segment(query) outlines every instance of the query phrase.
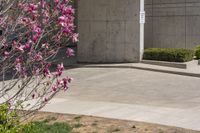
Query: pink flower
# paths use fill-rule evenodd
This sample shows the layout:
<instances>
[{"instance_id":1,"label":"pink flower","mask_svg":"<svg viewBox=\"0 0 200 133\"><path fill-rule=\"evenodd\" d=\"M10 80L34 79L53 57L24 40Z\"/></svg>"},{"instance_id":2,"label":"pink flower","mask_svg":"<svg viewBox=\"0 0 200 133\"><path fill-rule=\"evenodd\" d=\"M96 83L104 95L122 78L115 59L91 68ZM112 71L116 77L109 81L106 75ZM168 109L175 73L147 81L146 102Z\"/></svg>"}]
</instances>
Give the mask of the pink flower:
<instances>
[{"instance_id":1,"label":"pink flower","mask_svg":"<svg viewBox=\"0 0 200 133\"><path fill-rule=\"evenodd\" d=\"M22 53L24 52L23 46L15 41L12 43L13 48L14 48L18 51Z\"/></svg>"},{"instance_id":2,"label":"pink flower","mask_svg":"<svg viewBox=\"0 0 200 133\"><path fill-rule=\"evenodd\" d=\"M66 6L68 7L64 7L62 10L63 14L67 15L71 15L75 13L75 11L73 7L71 6Z\"/></svg>"},{"instance_id":3,"label":"pink flower","mask_svg":"<svg viewBox=\"0 0 200 133\"><path fill-rule=\"evenodd\" d=\"M35 93L32 94L32 99L36 98L35 97Z\"/></svg>"},{"instance_id":4,"label":"pink flower","mask_svg":"<svg viewBox=\"0 0 200 133\"><path fill-rule=\"evenodd\" d=\"M15 68L19 73L21 71L22 67L21 68L21 63L17 63L15 66Z\"/></svg>"},{"instance_id":5,"label":"pink flower","mask_svg":"<svg viewBox=\"0 0 200 133\"><path fill-rule=\"evenodd\" d=\"M41 37L37 34L35 35L34 35L32 39L35 44L39 39Z\"/></svg>"},{"instance_id":6,"label":"pink flower","mask_svg":"<svg viewBox=\"0 0 200 133\"><path fill-rule=\"evenodd\" d=\"M48 102L49 99L46 95L44 98L44 102Z\"/></svg>"},{"instance_id":7,"label":"pink flower","mask_svg":"<svg viewBox=\"0 0 200 133\"><path fill-rule=\"evenodd\" d=\"M19 71L19 74L23 77L27 76L26 68L24 67L22 67L21 63L17 63L15 66L15 69L18 73Z\"/></svg>"},{"instance_id":8,"label":"pink flower","mask_svg":"<svg viewBox=\"0 0 200 133\"><path fill-rule=\"evenodd\" d=\"M27 25L31 22L30 18L23 17L22 19L21 17L20 23L25 24L23 25Z\"/></svg>"},{"instance_id":9,"label":"pink flower","mask_svg":"<svg viewBox=\"0 0 200 133\"><path fill-rule=\"evenodd\" d=\"M54 0L54 2L56 5L59 4L60 0Z\"/></svg>"},{"instance_id":10,"label":"pink flower","mask_svg":"<svg viewBox=\"0 0 200 133\"><path fill-rule=\"evenodd\" d=\"M4 53L4 57L7 58L10 56L10 53L6 51Z\"/></svg>"},{"instance_id":11,"label":"pink flower","mask_svg":"<svg viewBox=\"0 0 200 133\"><path fill-rule=\"evenodd\" d=\"M15 60L16 65L17 64L22 62L22 58L21 57L17 57Z\"/></svg>"},{"instance_id":12,"label":"pink flower","mask_svg":"<svg viewBox=\"0 0 200 133\"><path fill-rule=\"evenodd\" d=\"M58 70L63 71L64 70L64 66L62 62L61 64L58 64L57 68Z\"/></svg>"},{"instance_id":13,"label":"pink flower","mask_svg":"<svg viewBox=\"0 0 200 133\"><path fill-rule=\"evenodd\" d=\"M55 85L52 86L52 91L55 92L57 91L57 86Z\"/></svg>"},{"instance_id":14,"label":"pink flower","mask_svg":"<svg viewBox=\"0 0 200 133\"><path fill-rule=\"evenodd\" d=\"M39 26L35 25L33 27L33 32L38 33L36 34L41 34L42 32L41 28Z\"/></svg>"},{"instance_id":15,"label":"pink flower","mask_svg":"<svg viewBox=\"0 0 200 133\"><path fill-rule=\"evenodd\" d=\"M38 5L31 3L28 5L28 11L32 12L32 13L36 11L38 9Z\"/></svg>"},{"instance_id":16,"label":"pink flower","mask_svg":"<svg viewBox=\"0 0 200 133\"><path fill-rule=\"evenodd\" d=\"M16 46L16 48L15 46L16 50L22 53L24 52L23 46Z\"/></svg>"},{"instance_id":17,"label":"pink flower","mask_svg":"<svg viewBox=\"0 0 200 133\"><path fill-rule=\"evenodd\" d=\"M47 49L49 48L49 44L48 43L44 43L43 45L42 43L42 48Z\"/></svg>"},{"instance_id":18,"label":"pink flower","mask_svg":"<svg viewBox=\"0 0 200 133\"><path fill-rule=\"evenodd\" d=\"M58 19L58 23L62 26L66 25L65 24L66 18L65 16L60 16Z\"/></svg>"},{"instance_id":19,"label":"pink flower","mask_svg":"<svg viewBox=\"0 0 200 133\"><path fill-rule=\"evenodd\" d=\"M41 0L40 3L40 4L42 7L43 8L44 8L46 4L45 0Z\"/></svg>"},{"instance_id":20,"label":"pink flower","mask_svg":"<svg viewBox=\"0 0 200 133\"><path fill-rule=\"evenodd\" d=\"M44 68L43 73L43 74L45 77L49 77L50 76L50 72L48 68Z\"/></svg>"},{"instance_id":21,"label":"pink flower","mask_svg":"<svg viewBox=\"0 0 200 133\"><path fill-rule=\"evenodd\" d=\"M43 59L42 54L40 51L39 53L37 53L34 57L35 60L37 61L41 61Z\"/></svg>"},{"instance_id":22,"label":"pink flower","mask_svg":"<svg viewBox=\"0 0 200 133\"><path fill-rule=\"evenodd\" d=\"M70 28L68 27L66 27L63 29L63 33L66 35L68 35L72 32Z\"/></svg>"},{"instance_id":23,"label":"pink flower","mask_svg":"<svg viewBox=\"0 0 200 133\"><path fill-rule=\"evenodd\" d=\"M72 35L72 41L73 43L78 42L78 38L79 34L75 33Z\"/></svg>"},{"instance_id":24,"label":"pink flower","mask_svg":"<svg viewBox=\"0 0 200 133\"><path fill-rule=\"evenodd\" d=\"M51 77L50 74L49 66L50 68L51 64L45 64L43 71L43 75L46 77Z\"/></svg>"},{"instance_id":25,"label":"pink flower","mask_svg":"<svg viewBox=\"0 0 200 133\"><path fill-rule=\"evenodd\" d=\"M73 80L73 78L68 77L68 81L70 84Z\"/></svg>"},{"instance_id":26,"label":"pink flower","mask_svg":"<svg viewBox=\"0 0 200 133\"><path fill-rule=\"evenodd\" d=\"M56 77L57 77L61 76L64 69L64 67L63 63L59 64L58 65L56 71L56 75L55 73Z\"/></svg>"},{"instance_id":27,"label":"pink flower","mask_svg":"<svg viewBox=\"0 0 200 133\"><path fill-rule=\"evenodd\" d=\"M40 70L38 67L33 67L32 74L35 76L39 76Z\"/></svg>"},{"instance_id":28,"label":"pink flower","mask_svg":"<svg viewBox=\"0 0 200 133\"><path fill-rule=\"evenodd\" d=\"M26 43L23 48L25 50L30 49L30 43Z\"/></svg>"},{"instance_id":29,"label":"pink flower","mask_svg":"<svg viewBox=\"0 0 200 133\"><path fill-rule=\"evenodd\" d=\"M42 30L40 27L40 26L34 24L32 30L32 32L36 33L34 34L32 39L35 44L39 39L41 36L43 31Z\"/></svg>"},{"instance_id":30,"label":"pink flower","mask_svg":"<svg viewBox=\"0 0 200 133\"><path fill-rule=\"evenodd\" d=\"M68 90L69 86L69 79L68 78L64 78L63 81L63 85L64 91Z\"/></svg>"},{"instance_id":31,"label":"pink flower","mask_svg":"<svg viewBox=\"0 0 200 133\"><path fill-rule=\"evenodd\" d=\"M69 0L64 0L65 4L68 4Z\"/></svg>"},{"instance_id":32,"label":"pink flower","mask_svg":"<svg viewBox=\"0 0 200 133\"><path fill-rule=\"evenodd\" d=\"M67 57L75 56L75 53L73 49L69 48L68 47L66 53Z\"/></svg>"}]
</instances>

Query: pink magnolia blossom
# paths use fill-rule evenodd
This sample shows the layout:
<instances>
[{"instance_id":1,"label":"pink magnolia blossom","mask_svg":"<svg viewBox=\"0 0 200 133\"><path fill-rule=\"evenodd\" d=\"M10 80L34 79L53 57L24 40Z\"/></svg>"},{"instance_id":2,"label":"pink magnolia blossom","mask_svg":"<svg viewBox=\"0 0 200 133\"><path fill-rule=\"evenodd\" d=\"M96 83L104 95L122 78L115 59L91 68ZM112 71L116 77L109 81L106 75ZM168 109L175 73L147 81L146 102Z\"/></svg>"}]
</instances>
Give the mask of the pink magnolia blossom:
<instances>
[{"instance_id":1,"label":"pink magnolia blossom","mask_svg":"<svg viewBox=\"0 0 200 133\"><path fill-rule=\"evenodd\" d=\"M52 65L48 64L45 64L43 71L43 75L46 77L52 77L50 76L50 72L49 67Z\"/></svg>"},{"instance_id":2,"label":"pink magnolia blossom","mask_svg":"<svg viewBox=\"0 0 200 133\"><path fill-rule=\"evenodd\" d=\"M75 51L73 49L69 48L68 47L66 53L67 57L70 57L75 56Z\"/></svg>"},{"instance_id":3,"label":"pink magnolia blossom","mask_svg":"<svg viewBox=\"0 0 200 133\"><path fill-rule=\"evenodd\" d=\"M64 70L64 66L62 62L61 64L59 64L57 65L56 74L55 73L56 77L60 77L62 74Z\"/></svg>"},{"instance_id":4,"label":"pink magnolia blossom","mask_svg":"<svg viewBox=\"0 0 200 133\"><path fill-rule=\"evenodd\" d=\"M39 68L34 66L32 72L33 75L35 76L39 76L40 72L40 69Z\"/></svg>"},{"instance_id":5,"label":"pink magnolia blossom","mask_svg":"<svg viewBox=\"0 0 200 133\"><path fill-rule=\"evenodd\" d=\"M35 97L35 93L32 94L32 99L36 98Z\"/></svg>"},{"instance_id":6,"label":"pink magnolia blossom","mask_svg":"<svg viewBox=\"0 0 200 133\"><path fill-rule=\"evenodd\" d=\"M60 0L54 0L54 2L57 6L59 4Z\"/></svg>"},{"instance_id":7,"label":"pink magnolia blossom","mask_svg":"<svg viewBox=\"0 0 200 133\"><path fill-rule=\"evenodd\" d=\"M63 78L63 85L64 91L68 90L69 86L69 79L67 78Z\"/></svg>"},{"instance_id":8,"label":"pink magnolia blossom","mask_svg":"<svg viewBox=\"0 0 200 133\"><path fill-rule=\"evenodd\" d=\"M20 72L22 68L20 63L18 63L15 65L15 69L19 72Z\"/></svg>"},{"instance_id":9,"label":"pink magnolia blossom","mask_svg":"<svg viewBox=\"0 0 200 133\"><path fill-rule=\"evenodd\" d=\"M23 47L24 50L30 49L31 46L30 43L26 43Z\"/></svg>"},{"instance_id":10,"label":"pink magnolia blossom","mask_svg":"<svg viewBox=\"0 0 200 133\"><path fill-rule=\"evenodd\" d=\"M49 99L46 95L44 98L44 102L48 102L49 100Z\"/></svg>"},{"instance_id":11,"label":"pink magnolia blossom","mask_svg":"<svg viewBox=\"0 0 200 133\"><path fill-rule=\"evenodd\" d=\"M33 25L33 32L38 33L36 34L41 34L42 32L42 31L41 27L37 25Z\"/></svg>"},{"instance_id":12,"label":"pink magnolia blossom","mask_svg":"<svg viewBox=\"0 0 200 133\"><path fill-rule=\"evenodd\" d=\"M44 43L43 45L42 43L42 48L47 49L49 48L49 43Z\"/></svg>"},{"instance_id":13,"label":"pink magnolia blossom","mask_svg":"<svg viewBox=\"0 0 200 133\"><path fill-rule=\"evenodd\" d=\"M61 9L63 14L66 15L70 15L74 14L75 11L73 7L72 9L72 6L66 6Z\"/></svg>"},{"instance_id":14,"label":"pink magnolia blossom","mask_svg":"<svg viewBox=\"0 0 200 133\"><path fill-rule=\"evenodd\" d=\"M10 53L6 51L4 53L4 57L7 58L10 56Z\"/></svg>"},{"instance_id":15,"label":"pink magnolia blossom","mask_svg":"<svg viewBox=\"0 0 200 133\"><path fill-rule=\"evenodd\" d=\"M56 87L58 86L54 85L52 87L52 91L55 92L56 92L58 88Z\"/></svg>"},{"instance_id":16,"label":"pink magnolia blossom","mask_svg":"<svg viewBox=\"0 0 200 133\"><path fill-rule=\"evenodd\" d=\"M73 43L78 42L78 38L79 34L75 33L72 35L72 41Z\"/></svg>"},{"instance_id":17,"label":"pink magnolia blossom","mask_svg":"<svg viewBox=\"0 0 200 133\"><path fill-rule=\"evenodd\" d=\"M37 53L34 57L35 61L41 61L43 59L42 54L40 51L39 53Z\"/></svg>"},{"instance_id":18,"label":"pink magnolia blossom","mask_svg":"<svg viewBox=\"0 0 200 133\"><path fill-rule=\"evenodd\" d=\"M32 13L36 13L38 8L38 5L31 3L29 5L28 3L27 10Z\"/></svg>"}]
</instances>

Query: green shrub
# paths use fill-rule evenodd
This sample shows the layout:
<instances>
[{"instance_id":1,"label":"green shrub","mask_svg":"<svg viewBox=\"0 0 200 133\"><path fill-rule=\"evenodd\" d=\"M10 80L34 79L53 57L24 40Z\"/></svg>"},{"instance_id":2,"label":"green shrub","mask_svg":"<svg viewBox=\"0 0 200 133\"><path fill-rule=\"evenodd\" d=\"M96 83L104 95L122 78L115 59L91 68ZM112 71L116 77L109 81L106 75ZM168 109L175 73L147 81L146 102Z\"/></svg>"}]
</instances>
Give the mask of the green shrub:
<instances>
[{"instance_id":1,"label":"green shrub","mask_svg":"<svg viewBox=\"0 0 200 133\"><path fill-rule=\"evenodd\" d=\"M21 133L22 126L20 125L19 118L17 114L16 110L12 110L10 109L10 105L8 104L1 104L0 107L0 133Z\"/></svg>"},{"instance_id":2,"label":"green shrub","mask_svg":"<svg viewBox=\"0 0 200 133\"><path fill-rule=\"evenodd\" d=\"M20 123L20 119L16 110L14 110L10 109L10 105L8 104L0 104L0 133L70 133L72 129L67 123L61 123L48 124L48 120L46 120L38 122L32 122L24 125Z\"/></svg>"},{"instance_id":3,"label":"green shrub","mask_svg":"<svg viewBox=\"0 0 200 133\"><path fill-rule=\"evenodd\" d=\"M150 60L164 61L175 62L185 62L193 60L194 52L194 51L190 49L174 48L151 48L149 49L145 49L144 52L143 59Z\"/></svg>"},{"instance_id":4,"label":"green shrub","mask_svg":"<svg viewBox=\"0 0 200 133\"><path fill-rule=\"evenodd\" d=\"M195 53L196 59L200 59L200 46L199 44L196 48Z\"/></svg>"}]
</instances>

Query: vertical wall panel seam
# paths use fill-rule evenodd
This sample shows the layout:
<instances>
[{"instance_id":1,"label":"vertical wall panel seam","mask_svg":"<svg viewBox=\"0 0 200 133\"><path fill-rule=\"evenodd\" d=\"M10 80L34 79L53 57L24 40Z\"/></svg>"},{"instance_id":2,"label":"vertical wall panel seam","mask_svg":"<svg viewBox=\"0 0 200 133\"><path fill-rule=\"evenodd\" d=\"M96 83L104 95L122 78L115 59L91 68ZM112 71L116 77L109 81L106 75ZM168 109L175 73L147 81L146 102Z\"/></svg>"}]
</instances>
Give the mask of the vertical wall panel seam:
<instances>
[{"instance_id":1,"label":"vertical wall panel seam","mask_svg":"<svg viewBox=\"0 0 200 133\"><path fill-rule=\"evenodd\" d=\"M187 14L187 9L186 0L185 1L185 48L187 48L187 17L186 19L187 15L186 12Z\"/></svg>"},{"instance_id":2,"label":"vertical wall panel seam","mask_svg":"<svg viewBox=\"0 0 200 133\"><path fill-rule=\"evenodd\" d=\"M153 47L152 45L153 48L155 46L154 41L154 0L152 0L152 33L153 31L152 36L152 43Z\"/></svg>"}]
</instances>

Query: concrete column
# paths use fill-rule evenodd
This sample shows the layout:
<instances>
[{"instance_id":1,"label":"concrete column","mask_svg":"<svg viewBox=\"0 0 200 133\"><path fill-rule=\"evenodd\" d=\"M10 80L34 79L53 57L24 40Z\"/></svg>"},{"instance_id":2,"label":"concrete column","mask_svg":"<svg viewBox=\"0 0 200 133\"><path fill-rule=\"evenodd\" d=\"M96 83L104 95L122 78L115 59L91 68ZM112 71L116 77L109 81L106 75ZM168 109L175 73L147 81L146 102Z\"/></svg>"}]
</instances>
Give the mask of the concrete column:
<instances>
[{"instance_id":1,"label":"concrete column","mask_svg":"<svg viewBox=\"0 0 200 133\"><path fill-rule=\"evenodd\" d=\"M145 17L146 17L144 7L144 0L140 0L140 60L144 59L143 58L144 48L144 31Z\"/></svg>"},{"instance_id":2,"label":"concrete column","mask_svg":"<svg viewBox=\"0 0 200 133\"><path fill-rule=\"evenodd\" d=\"M102 63L127 62L139 62L140 58L140 33L139 14L140 10L140 0L78 0L78 31L80 35L78 47L78 62Z\"/></svg>"}]
</instances>

